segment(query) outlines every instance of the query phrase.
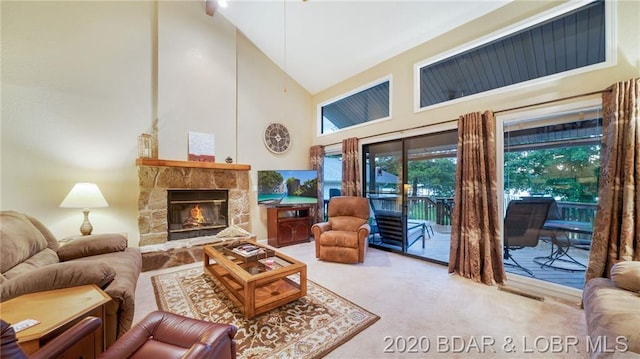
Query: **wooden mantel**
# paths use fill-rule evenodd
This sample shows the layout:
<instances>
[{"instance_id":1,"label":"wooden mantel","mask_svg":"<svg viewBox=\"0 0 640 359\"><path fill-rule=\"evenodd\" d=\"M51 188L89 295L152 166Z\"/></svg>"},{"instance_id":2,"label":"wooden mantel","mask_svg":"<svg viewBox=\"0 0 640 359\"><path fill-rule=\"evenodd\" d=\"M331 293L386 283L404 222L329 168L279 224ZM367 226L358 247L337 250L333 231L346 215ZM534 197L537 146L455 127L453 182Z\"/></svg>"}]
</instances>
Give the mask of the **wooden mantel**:
<instances>
[{"instance_id":1,"label":"wooden mantel","mask_svg":"<svg viewBox=\"0 0 640 359\"><path fill-rule=\"evenodd\" d=\"M242 170L249 171L252 167L246 164L235 164L208 162L186 161L141 158L136 158L136 165L141 166L147 166L156 167L160 166L165 167L176 167L199 168L207 169L230 170Z\"/></svg>"}]
</instances>

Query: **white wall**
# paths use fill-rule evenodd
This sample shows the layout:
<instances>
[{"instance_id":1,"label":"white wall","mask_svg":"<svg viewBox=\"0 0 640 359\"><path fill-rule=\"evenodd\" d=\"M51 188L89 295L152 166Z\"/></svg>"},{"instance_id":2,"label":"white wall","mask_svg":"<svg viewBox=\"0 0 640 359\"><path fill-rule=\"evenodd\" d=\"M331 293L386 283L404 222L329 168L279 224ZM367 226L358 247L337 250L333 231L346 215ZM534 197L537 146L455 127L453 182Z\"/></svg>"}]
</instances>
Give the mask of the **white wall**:
<instances>
[{"instance_id":1,"label":"white wall","mask_svg":"<svg viewBox=\"0 0 640 359\"><path fill-rule=\"evenodd\" d=\"M312 97L314 112L318 105L388 75L392 75L392 115L390 120L371 124L314 138L314 144L327 145L337 143L348 137L368 138L360 143L383 140L376 134L394 132L396 134L384 136L384 140L402 137L408 134L395 131L457 119L460 115L475 111L500 110L543 102L605 89L613 83L635 77L640 76L640 1L616 1L614 32L617 38L615 52L617 56L617 65L577 75L566 76L534 85L528 84L517 85L511 89L490 95L470 97L420 112L414 112L414 64L452 50L469 42L506 28L557 6L563 2L516 0L476 20L403 53L317 94ZM411 131L411 136L434 130L425 128L418 131Z\"/></svg>"},{"instance_id":2,"label":"white wall","mask_svg":"<svg viewBox=\"0 0 640 359\"><path fill-rule=\"evenodd\" d=\"M220 16L210 17L204 14L203 3L160 1L158 12L158 65L159 69L158 84L159 99L158 104L159 157L165 159L187 160L188 149L187 138L189 131L209 133L214 135L216 159L221 162L228 156L235 157L235 66L236 32L235 27Z\"/></svg>"},{"instance_id":3,"label":"white wall","mask_svg":"<svg viewBox=\"0 0 640 359\"><path fill-rule=\"evenodd\" d=\"M150 2L22 2L2 1L2 80L1 209L28 213L41 220L59 237L78 234L82 218L81 210L57 208L75 182L96 182L111 206L107 208L93 210L91 216L95 232L112 231L134 233L137 228L137 178L135 165L137 136L146 129L150 120L150 104L149 87L151 75L150 66Z\"/></svg>"},{"instance_id":4,"label":"white wall","mask_svg":"<svg viewBox=\"0 0 640 359\"><path fill-rule=\"evenodd\" d=\"M260 238L266 238L266 208L257 205L257 170L276 169L310 169L309 150L311 144L313 131L310 111L311 107L310 96L300 85L288 78L285 94L284 87L284 72L275 66L253 45L240 35L238 44L239 60L238 66L239 84L239 94L238 98L239 110L238 140L239 162L251 164L252 169L250 178L252 189L256 195L252 196L252 231ZM266 125L272 122L278 122L286 125L292 139L291 147L287 152L277 155L266 150L262 142L262 135Z\"/></svg>"},{"instance_id":5,"label":"white wall","mask_svg":"<svg viewBox=\"0 0 640 359\"><path fill-rule=\"evenodd\" d=\"M233 157L234 162L252 164L252 180L256 169L281 168L308 168L308 149L311 144L311 125L307 122L310 97L300 86L290 81L287 117L282 117L281 82L276 80L281 71L217 13L213 18L205 15L203 1L158 2L156 34L154 3L145 1L45 2L2 1L2 77L0 209L25 212L39 219L60 238L77 234L82 218L81 210L57 208L75 182L87 181L97 183L111 206L91 211L94 233L128 232L131 245L137 245L137 138L140 133L149 132L155 112L158 118L160 158L185 160L187 156L187 133L191 131L214 133L217 161L222 162L227 155ZM266 150L261 139L262 131L268 122L285 122L294 136L294 146L286 155L276 156ZM265 221L253 200L252 230L262 237L266 234ZM155 35L158 40L158 58L152 45ZM238 51L238 83L236 87L236 47ZM156 90L158 94L157 108L154 107L153 95ZM236 88L239 96L236 116ZM157 60L158 73L153 72Z\"/></svg>"}]
</instances>

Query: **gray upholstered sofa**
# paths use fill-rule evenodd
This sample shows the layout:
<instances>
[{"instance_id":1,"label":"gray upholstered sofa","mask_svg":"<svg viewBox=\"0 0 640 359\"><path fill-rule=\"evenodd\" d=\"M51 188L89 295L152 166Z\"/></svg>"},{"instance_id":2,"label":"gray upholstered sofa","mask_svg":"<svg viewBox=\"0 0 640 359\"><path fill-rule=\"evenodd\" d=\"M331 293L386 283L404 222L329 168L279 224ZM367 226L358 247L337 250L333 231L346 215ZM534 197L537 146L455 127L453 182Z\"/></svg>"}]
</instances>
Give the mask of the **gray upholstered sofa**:
<instances>
[{"instance_id":1,"label":"gray upholstered sofa","mask_svg":"<svg viewBox=\"0 0 640 359\"><path fill-rule=\"evenodd\" d=\"M606 343L607 347L602 350L591 353L592 358L617 357L634 357L635 352L640 359L640 261L624 261L614 265L611 270L611 278L593 278L587 282L583 291L583 301L588 333L593 343L597 342Z\"/></svg>"},{"instance_id":2,"label":"gray upholstered sofa","mask_svg":"<svg viewBox=\"0 0 640 359\"><path fill-rule=\"evenodd\" d=\"M1 211L0 216L0 301L4 301L24 294L81 285L95 284L102 288L113 300L106 304L105 341L108 346L131 327L134 314L134 298L137 281L141 270L141 255L139 249L128 247L127 238L121 234L103 234L78 237L61 246L52 233L40 222L34 218L25 214L13 211Z\"/></svg>"}]
</instances>

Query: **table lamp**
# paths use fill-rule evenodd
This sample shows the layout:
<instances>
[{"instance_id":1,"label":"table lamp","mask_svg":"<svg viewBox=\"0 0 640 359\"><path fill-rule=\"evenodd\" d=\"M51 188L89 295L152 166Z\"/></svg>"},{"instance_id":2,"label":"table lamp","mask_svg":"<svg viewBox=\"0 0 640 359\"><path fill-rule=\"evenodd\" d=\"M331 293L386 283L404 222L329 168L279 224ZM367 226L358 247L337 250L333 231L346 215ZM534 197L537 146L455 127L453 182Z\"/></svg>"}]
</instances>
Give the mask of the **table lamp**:
<instances>
[{"instance_id":1,"label":"table lamp","mask_svg":"<svg viewBox=\"0 0 640 359\"><path fill-rule=\"evenodd\" d=\"M89 208L93 208L108 207L108 204L97 185L93 183L76 183L60 205L61 208L83 208L84 220L80 228L81 235L88 235L92 233L93 228L89 220Z\"/></svg>"}]
</instances>

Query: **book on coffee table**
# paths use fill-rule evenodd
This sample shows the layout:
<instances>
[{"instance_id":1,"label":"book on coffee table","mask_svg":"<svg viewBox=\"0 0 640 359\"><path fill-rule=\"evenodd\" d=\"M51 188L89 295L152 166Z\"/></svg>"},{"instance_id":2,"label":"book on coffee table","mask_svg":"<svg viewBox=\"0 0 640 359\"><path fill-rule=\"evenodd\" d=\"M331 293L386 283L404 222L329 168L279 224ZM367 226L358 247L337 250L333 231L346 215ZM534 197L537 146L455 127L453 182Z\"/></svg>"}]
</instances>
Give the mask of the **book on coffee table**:
<instances>
[{"instance_id":1,"label":"book on coffee table","mask_svg":"<svg viewBox=\"0 0 640 359\"><path fill-rule=\"evenodd\" d=\"M250 243L243 242L239 243L233 243L229 245L222 245L222 252L236 259L245 262L254 262L259 259L263 259L268 257L273 256L273 250L268 248L264 248Z\"/></svg>"},{"instance_id":2,"label":"book on coffee table","mask_svg":"<svg viewBox=\"0 0 640 359\"><path fill-rule=\"evenodd\" d=\"M232 251L245 257L250 257L256 255L260 249L260 247L250 244L242 244L238 246L237 246L232 249Z\"/></svg>"}]
</instances>

